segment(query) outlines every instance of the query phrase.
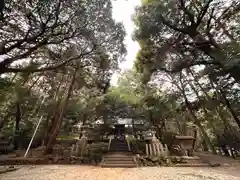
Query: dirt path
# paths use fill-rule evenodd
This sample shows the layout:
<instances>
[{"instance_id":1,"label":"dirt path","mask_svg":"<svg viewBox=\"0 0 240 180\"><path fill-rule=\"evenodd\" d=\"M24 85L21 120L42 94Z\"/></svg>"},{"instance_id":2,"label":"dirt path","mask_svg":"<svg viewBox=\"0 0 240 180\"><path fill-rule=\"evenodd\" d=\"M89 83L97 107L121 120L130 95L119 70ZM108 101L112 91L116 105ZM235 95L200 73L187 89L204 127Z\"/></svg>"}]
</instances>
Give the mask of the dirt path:
<instances>
[{"instance_id":1,"label":"dirt path","mask_svg":"<svg viewBox=\"0 0 240 180\"><path fill-rule=\"evenodd\" d=\"M150 167L126 169L122 168L113 169L96 167L87 166L65 165L47 165L45 166L25 166L16 171L0 175L0 180L240 180L240 172L233 168L185 168L163 167Z\"/></svg>"}]
</instances>

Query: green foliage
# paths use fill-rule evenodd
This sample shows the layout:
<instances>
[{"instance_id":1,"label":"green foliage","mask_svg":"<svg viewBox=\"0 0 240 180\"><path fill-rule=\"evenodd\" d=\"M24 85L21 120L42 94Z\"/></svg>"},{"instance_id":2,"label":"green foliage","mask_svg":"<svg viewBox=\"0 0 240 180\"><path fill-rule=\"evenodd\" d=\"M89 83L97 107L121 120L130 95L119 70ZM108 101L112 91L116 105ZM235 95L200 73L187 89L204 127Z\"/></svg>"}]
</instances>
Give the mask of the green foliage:
<instances>
[{"instance_id":1,"label":"green foliage","mask_svg":"<svg viewBox=\"0 0 240 180\"><path fill-rule=\"evenodd\" d=\"M140 156L139 160L138 160L140 165L143 166L169 166L173 165L174 161L172 161L172 159L168 157L160 156L152 157Z\"/></svg>"},{"instance_id":2,"label":"green foliage","mask_svg":"<svg viewBox=\"0 0 240 180\"><path fill-rule=\"evenodd\" d=\"M86 155L89 159L90 162L94 161L97 164L101 162L103 154L104 155L107 151L108 153L108 143L93 143L89 145L88 148L87 152L89 152Z\"/></svg>"},{"instance_id":3,"label":"green foliage","mask_svg":"<svg viewBox=\"0 0 240 180\"><path fill-rule=\"evenodd\" d=\"M130 141L130 146L132 151L137 154L144 155L145 153L145 148L146 148L145 146L146 142L141 140L134 139Z\"/></svg>"},{"instance_id":4,"label":"green foliage","mask_svg":"<svg viewBox=\"0 0 240 180\"><path fill-rule=\"evenodd\" d=\"M239 16L239 14L235 7L239 5L239 2L233 1L227 2L226 0L220 2L216 0L203 2L204 1L196 1L192 2L188 1L164 1L152 0L150 1L143 1L142 6L138 7L135 14L135 23L137 27L134 37L139 43L141 48L138 54L136 64L137 68L144 74L145 81L150 80L149 76L154 72L158 70L162 70L166 72L179 72L183 69L198 65L204 65L214 70L214 73L223 76L229 74L238 81L236 69L239 69L238 60L239 62L237 47L239 47L237 31L233 26L233 24ZM221 36L218 36L220 32Z\"/></svg>"},{"instance_id":5,"label":"green foliage","mask_svg":"<svg viewBox=\"0 0 240 180\"><path fill-rule=\"evenodd\" d=\"M2 68L0 73L17 72L32 72L46 70L53 70L58 67L62 67L72 61L81 58L84 62L84 56L92 54L92 51L102 55L94 58L98 63L100 59L109 59L110 61L101 67L106 69L106 64L110 64L111 67L117 68L117 61L126 51L123 41L124 41L125 32L122 24L114 21L112 17L112 8L111 1L100 1L96 0L86 1L77 0L64 2L56 0L52 1L35 1L23 2L19 0L13 1L6 1L6 5L7 9L4 9L4 16L1 25L2 38L0 53L2 55L11 54L11 57L3 58L1 62ZM14 62L27 58L30 60L24 63L20 63L16 66L9 68ZM26 22L23 29L22 21Z\"/></svg>"},{"instance_id":6,"label":"green foliage","mask_svg":"<svg viewBox=\"0 0 240 180\"><path fill-rule=\"evenodd\" d=\"M49 138L54 140L54 132L59 132L69 135L72 129L73 125L80 123L86 124L91 123L103 115L97 110L103 103L104 97L109 87L109 78L117 68L119 59L122 59L126 51L124 43L125 31L122 24L116 22L112 17L112 8L111 1L81 1L77 0L71 1L32 1L24 2L16 0L11 2L7 0L3 20L0 22L2 39L0 50L2 58L0 63L1 67L0 74L6 73L0 78L0 101L1 105L0 112L0 129L5 135L16 138L20 132L20 139L27 139L31 137L38 121L42 116L42 121L36 134L46 143ZM23 29L21 22L26 22ZM17 74L11 74L12 71Z\"/></svg>"},{"instance_id":7,"label":"green foliage","mask_svg":"<svg viewBox=\"0 0 240 180\"><path fill-rule=\"evenodd\" d=\"M198 126L203 139L214 152L210 141L221 144L232 144L220 141L224 129L229 133L233 130L240 128L239 107L239 72L239 43L238 26L233 27L239 16L239 12L237 9L239 2L235 1L179 1L147 0L142 2L142 5L136 9L134 20L136 27L134 35L134 39L138 41L140 48L135 61L135 67L140 74L141 80L145 86L145 92L141 103L148 114L148 119L155 125L156 129L161 128L173 132L181 134L186 134L185 128L187 124L192 123ZM162 140L165 141L166 137L161 132ZM231 139L229 134L227 138Z\"/></svg>"}]
</instances>

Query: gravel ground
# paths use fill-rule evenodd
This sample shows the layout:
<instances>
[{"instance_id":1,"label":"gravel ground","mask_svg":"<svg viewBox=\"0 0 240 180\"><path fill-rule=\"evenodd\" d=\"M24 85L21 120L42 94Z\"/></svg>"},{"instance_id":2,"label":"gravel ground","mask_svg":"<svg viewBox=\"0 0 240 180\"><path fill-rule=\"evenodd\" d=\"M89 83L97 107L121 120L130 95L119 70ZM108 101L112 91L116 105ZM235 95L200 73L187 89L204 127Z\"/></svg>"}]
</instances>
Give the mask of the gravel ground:
<instances>
[{"instance_id":1,"label":"gravel ground","mask_svg":"<svg viewBox=\"0 0 240 180\"><path fill-rule=\"evenodd\" d=\"M120 168L112 169L108 168L104 168L87 166L65 165L48 165L44 166L22 166L19 170L0 175L0 180L240 180L240 172L237 171L237 168L185 168L163 167L157 167L135 168L130 169Z\"/></svg>"}]
</instances>

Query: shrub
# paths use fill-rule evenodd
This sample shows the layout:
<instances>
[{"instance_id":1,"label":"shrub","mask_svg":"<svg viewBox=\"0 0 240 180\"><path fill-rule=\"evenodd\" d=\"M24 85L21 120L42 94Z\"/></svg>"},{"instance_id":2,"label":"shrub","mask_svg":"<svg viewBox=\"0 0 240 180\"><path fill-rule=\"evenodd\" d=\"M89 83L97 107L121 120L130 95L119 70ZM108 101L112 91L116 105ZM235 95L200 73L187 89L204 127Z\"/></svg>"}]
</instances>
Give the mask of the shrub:
<instances>
[{"instance_id":1,"label":"shrub","mask_svg":"<svg viewBox=\"0 0 240 180\"><path fill-rule=\"evenodd\" d=\"M97 143L93 143L88 146L86 155L85 155L91 163L92 161L96 164L100 163L102 159L103 154L107 153L108 151L108 143L99 142Z\"/></svg>"},{"instance_id":2,"label":"shrub","mask_svg":"<svg viewBox=\"0 0 240 180\"><path fill-rule=\"evenodd\" d=\"M145 152L145 143L146 145L145 141L141 140L133 139L130 141L130 145L131 149L134 153L143 155Z\"/></svg>"},{"instance_id":3,"label":"shrub","mask_svg":"<svg viewBox=\"0 0 240 180\"><path fill-rule=\"evenodd\" d=\"M143 166L169 166L173 164L174 163L171 158L163 156L141 156L138 160L139 161L138 163Z\"/></svg>"}]
</instances>

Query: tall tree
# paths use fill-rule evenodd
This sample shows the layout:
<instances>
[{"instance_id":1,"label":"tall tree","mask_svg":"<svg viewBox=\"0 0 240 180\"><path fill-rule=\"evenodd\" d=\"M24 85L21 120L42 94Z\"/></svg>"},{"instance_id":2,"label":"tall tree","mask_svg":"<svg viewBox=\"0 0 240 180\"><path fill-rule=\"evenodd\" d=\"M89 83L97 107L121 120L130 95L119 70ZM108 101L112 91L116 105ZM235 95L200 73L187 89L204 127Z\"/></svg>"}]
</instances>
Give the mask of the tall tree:
<instances>
[{"instance_id":1,"label":"tall tree","mask_svg":"<svg viewBox=\"0 0 240 180\"><path fill-rule=\"evenodd\" d=\"M147 58L138 58L143 63L148 64L150 72L160 68L166 71L179 72L184 68L198 65L211 66L222 72L222 75L229 75L239 82L239 58L237 54L239 43L237 43L239 38L238 34L239 28L233 25L239 17L239 9L240 3L234 0L228 1L227 0L223 1L212 0L204 1L175 0L165 1L152 0L148 1L143 1L142 6L137 9L135 21L138 27L135 34L135 39L139 41L142 49L141 54ZM148 54L142 52L148 50ZM225 30L222 34L221 29ZM220 32L222 36L218 36ZM151 66L149 63L155 64ZM234 38L229 38L230 36Z\"/></svg>"},{"instance_id":2,"label":"tall tree","mask_svg":"<svg viewBox=\"0 0 240 180\"><path fill-rule=\"evenodd\" d=\"M63 66L76 59L79 59L95 50L97 46L105 46L106 43L110 41L114 41L121 44L125 35L121 24L115 23L111 17L111 1L96 1L98 0L84 1L77 0L71 1L67 0L67 1L56 0L52 1L44 1L40 0L34 1L30 0L26 1L15 0L13 1L6 1L5 7L3 11L4 15L3 19L0 22L1 35L0 50L1 59L0 68L0 73L15 72L32 72L55 69ZM82 48L74 56L68 57L62 55L71 50L73 41ZM124 51L124 46L119 47L118 51L114 46L108 49L111 54L112 58L116 58L115 56L120 55L115 52Z\"/></svg>"}]
</instances>

